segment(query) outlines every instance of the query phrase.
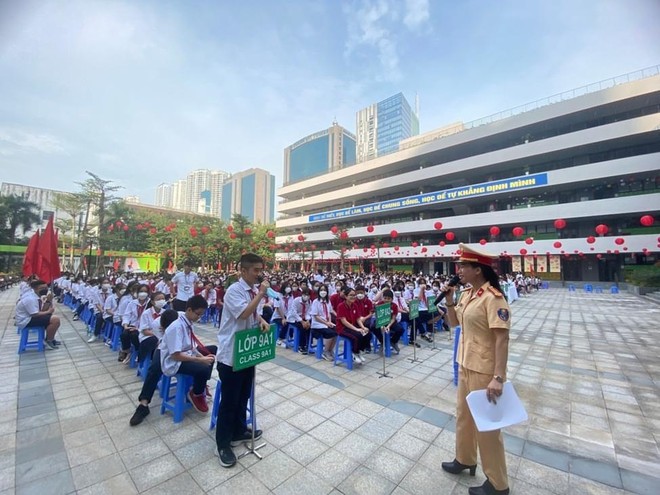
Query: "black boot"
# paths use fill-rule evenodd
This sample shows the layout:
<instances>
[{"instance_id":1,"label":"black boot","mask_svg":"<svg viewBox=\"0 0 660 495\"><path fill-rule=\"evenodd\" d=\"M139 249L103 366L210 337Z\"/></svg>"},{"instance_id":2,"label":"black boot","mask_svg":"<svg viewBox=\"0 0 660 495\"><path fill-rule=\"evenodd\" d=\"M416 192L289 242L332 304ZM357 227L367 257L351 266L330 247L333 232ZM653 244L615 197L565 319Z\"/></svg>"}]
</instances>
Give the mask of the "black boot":
<instances>
[{"instance_id":1,"label":"black boot","mask_svg":"<svg viewBox=\"0 0 660 495\"><path fill-rule=\"evenodd\" d=\"M441 465L443 470L452 474L458 474L467 469L469 469L470 476L475 476L476 470L477 465L467 465L460 463L455 459L451 462L443 462Z\"/></svg>"},{"instance_id":2,"label":"black boot","mask_svg":"<svg viewBox=\"0 0 660 495\"><path fill-rule=\"evenodd\" d=\"M468 495L509 495L509 488L501 490L496 490L487 478L486 481L481 486L469 488Z\"/></svg>"}]
</instances>

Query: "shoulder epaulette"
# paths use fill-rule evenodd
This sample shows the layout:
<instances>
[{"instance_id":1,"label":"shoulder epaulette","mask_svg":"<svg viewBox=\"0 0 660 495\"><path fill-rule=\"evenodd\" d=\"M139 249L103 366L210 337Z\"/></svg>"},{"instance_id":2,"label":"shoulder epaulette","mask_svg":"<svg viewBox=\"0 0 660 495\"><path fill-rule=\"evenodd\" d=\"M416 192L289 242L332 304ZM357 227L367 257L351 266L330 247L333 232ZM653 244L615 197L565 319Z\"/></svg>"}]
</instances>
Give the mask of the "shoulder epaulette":
<instances>
[{"instance_id":1,"label":"shoulder epaulette","mask_svg":"<svg viewBox=\"0 0 660 495\"><path fill-rule=\"evenodd\" d=\"M503 297L503 294L495 288L491 286L487 289L497 297Z\"/></svg>"}]
</instances>

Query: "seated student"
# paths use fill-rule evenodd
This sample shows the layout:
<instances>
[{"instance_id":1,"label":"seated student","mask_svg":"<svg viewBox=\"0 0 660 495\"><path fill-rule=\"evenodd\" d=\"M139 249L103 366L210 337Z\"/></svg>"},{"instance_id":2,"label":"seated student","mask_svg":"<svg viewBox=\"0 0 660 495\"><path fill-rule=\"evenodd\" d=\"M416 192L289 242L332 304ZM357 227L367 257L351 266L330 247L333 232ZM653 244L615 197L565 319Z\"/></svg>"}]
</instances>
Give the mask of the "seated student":
<instances>
[{"instance_id":1,"label":"seated student","mask_svg":"<svg viewBox=\"0 0 660 495\"><path fill-rule=\"evenodd\" d=\"M343 288L344 300L339 306L337 313L337 334L347 338L351 341L353 354L353 362L357 364L363 364L365 361L362 354L369 344L371 336L368 328L365 327L360 316L360 309L356 303L356 291L348 285Z\"/></svg>"},{"instance_id":2,"label":"seated student","mask_svg":"<svg viewBox=\"0 0 660 495\"><path fill-rule=\"evenodd\" d=\"M373 331L381 345L381 351L382 353L383 336L383 332L390 333L390 340L392 347L397 354L399 354L400 350L398 343L403 333L403 329L398 322L398 305L392 301L394 296L392 291L388 289L383 291L382 297L383 299L383 304L390 304L390 309L391 317L389 323L380 329L374 325Z\"/></svg>"},{"instance_id":3,"label":"seated student","mask_svg":"<svg viewBox=\"0 0 660 495\"><path fill-rule=\"evenodd\" d=\"M91 295L92 298L90 304L92 305L94 314L96 315L95 326L92 336L88 339L87 343L92 343L96 341L100 335L105 321L104 318L104 309L106 301L112 294L111 287L108 279L105 278L100 281L98 288L95 287Z\"/></svg>"},{"instance_id":4,"label":"seated student","mask_svg":"<svg viewBox=\"0 0 660 495\"><path fill-rule=\"evenodd\" d=\"M200 293L205 299L210 309L210 317L212 321L212 319L216 310L217 296L217 292L213 286L213 282L207 281L204 288Z\"/></svg>"},{"instance_id":5,"label":"seated student","mask_svg":"<svg viewBox=\"0 0 660 495\"><path fill-rule=\"evenodd\" d=\"M160 329L160 325L155 323L161 316L162 310L166 303L165 296L162 292L156 292L152 294L151 303L142 314L139 321L138 337L139 341L138 356L138 362L141 363L148 357L152 356L153 352L157 347L163 335Z\"/></svg>"},{"instance_id":6,"label":"seated student","mask_svg":"<svg viewBox=\"0 0 660 495\"><path fill-rule=\"evenodd\" d=\"M427 332L427 324L430 318L430 314L428 310L428 297L434 296L432 289L428 287L424 278L420 278L418 281L418 285L414 292L414 297L419 300L419 315L416 322L416 326L417 332L421 337L429 342L433 341L431 334Z\"/></svg>"},{"instance_id":7,"label":"seated student","mask_svg":"<svg viewBox=\"0 0 660 495\"><path fill-rule=\"evenodd\" d=\"M335 330L336 325L332 321L332 316L334 312L328 298L328 286L322 283L319 288L318 297L312 304L310 315L312 317L311 326L313 337L322 339L324 343L324 351L322 355L323 359L327 361L334 361L333 352L335 345L337 332Z\"/></svg>"},{"instance_id":8,"label":"seated student","mask_svg":"<svg viewBox=\"0 0 660 495\"><path fill-rule=\"evenodd\" d=\"M299 329L299 336L300 340L299 345L299 353L304 355L308 354L307 346L311 324L311 318L310 311L311 309L310 294L309 288L304 287L301 292L301 296L295 298L289 308L288 321L292 323Z\"/></svg>"},{"instance_id":9,"label":"seated student","mask_svg":"<svg viewBox=\"0 0 660 495\"><path fill-rule=\"evenodd\" d=\"M49 293L47 284L41 280L35 280L30 283L30 290L23 293L16 306L15 313L15 322L19 330L29 326L40 327L45 327L45 344L50 349L56 349L55 335L60 325L60 321L58 317L53 315L54 311L54 307L52 301L53 295Z\"/></svg>"},{"instance_id":10,"label":"seated student","mask_svg":"<svg viewBox=\"0 0 660 495\"><path fill-rule=\"evenodd\" d=\"M137 298L128 303L122 318L122 325L124 329L121 335L121 343L122 347L117 360L125 364L130 362L131 348L131 344L135 349L139 349L139 331L138 333L140 319L144 311L147 307L149 303L149 287L145 284L140 284L137 290Z\"/></svg>"},{"instance_id":11,"label":"seated student","mask_svg":"<svg viewBox=\"0 0 660 495\"><path fill-rule=\"evenodd\" d=\"M164 311L160 318L160 325L164 333L158 348L154 352L151 365L139 396L139 404L130 421L131 427L140 424L149 413L149 404L158 386L158 382L163 374L173 376L179 373L193 376L193 387L188 393L188 398L195 409L199 412L206 413L208 409L205 391L207 382L210 378L217 349L214 345L206 346L202 345L194 334L193 329L193 323L197 322L204 314L208 306L203 297L199 296L193 296L186 301L186 311L181 313L171 310Z\"/></svg>"},{"instance_id":12,"label":"seated student","mask_svg":"<svg viewBox=\"0 0 660 495\"><path fill-rule=\"evenodd\" d=\"M371 300L367 296L365 286L359 285L355 287L356 299L355 303L358 308L362 325L367 329L371 330L374 323L374 306ZM371 341L370 339L365 350L366 354L371 352Z\"/></svg>"}]
</instances>

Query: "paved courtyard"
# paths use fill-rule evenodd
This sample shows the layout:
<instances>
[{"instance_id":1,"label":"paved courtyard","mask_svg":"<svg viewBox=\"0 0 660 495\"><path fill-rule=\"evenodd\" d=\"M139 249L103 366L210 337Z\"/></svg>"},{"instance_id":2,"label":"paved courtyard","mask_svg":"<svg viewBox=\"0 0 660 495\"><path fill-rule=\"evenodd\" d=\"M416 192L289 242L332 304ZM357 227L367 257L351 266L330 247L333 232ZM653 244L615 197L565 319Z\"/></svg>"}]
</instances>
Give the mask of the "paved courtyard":
<instances>
[{"instance_id":1,"label":"paved courtyard","mask_svg":"<svg viewBox=\"0 0 660 495\"><path fill-rule=\"evenodd\" d=\"M170 414L160 416L158 394L151 406L151 415L138 428L128 426L142 382L103 343L87 344L84 324L72 321L70 310L60 305L57 311L63 322L59 337L64 343L60 350L17 354L18 338L12 321L17 288L0 293L0 493L38 494L221 493L330 494L467 494L467 487L483 483L485 479L479 468L476 478L448 475L440 469L440 461L453 459L455 392L452 377L452 344L443 333L434 348L425 343L418 353L421 362L411 363L412 347L387 361L391 378L377 377L383 361L373 354L362 368L351 371L279 348L277 359L257 367L257 419L268 445L261 450L263 461L247 455L232 469L221 468L215 450L214 432L209 432L209 417L188 410L183 422L175 425ZM527 407L529 422L506 429L505 439L511 488L514 494L569 494L660 493L660 327L660 307L632 294L587 294L552 288L514 302L508 375ZM204 342L215 342L213 327L200 325L199 336Z\"/></svg>"}]
</instances>

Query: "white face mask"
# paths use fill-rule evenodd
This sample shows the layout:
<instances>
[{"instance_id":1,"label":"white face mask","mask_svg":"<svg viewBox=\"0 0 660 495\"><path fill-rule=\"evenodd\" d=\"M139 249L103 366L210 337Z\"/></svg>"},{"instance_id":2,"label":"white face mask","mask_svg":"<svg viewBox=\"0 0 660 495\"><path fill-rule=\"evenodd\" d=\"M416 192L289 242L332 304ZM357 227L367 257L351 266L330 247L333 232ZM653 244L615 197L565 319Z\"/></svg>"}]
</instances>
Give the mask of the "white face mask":
<instances>
[{"instance_id":1,"label":"white face mask","mask_svg":"<svg viewBox=\"0 0 660 495\"><path fill-rule=\"evenodd\" d=\"M409 285L407 286L408 290L413 290L414 288L414 286L413 285Z\"/></svg>"},{"instance_id":2,"label":"white face mask","mask_svg":"<svg viewBox=\"0 0 660 495\"><path fill-rule=\"evenodd\" d=\"M111 285L109 284L103 284L102 287L102 289L106 291L110 289L111 287Z\"/></svg>"},{"instance_id":3,"label":"white face mask","mask_svg":"<svg viewBox=\"0 0 660 495\"><path fill-rule=\"evenodd\" d=\"M165 306L166 302L165 300L158 300L153 303L156 308L160 310L161 309Z\"/></svg>"},{"instance_id":4,"label":"white face mask","mask_svg":"<svg viewBox=\"0 0 660 495\"><path fill-rule=\"evenodd\" d=\"M126 289L120 289L119 292L120 295L123 295L126 291Z\"/></svg>"},{"instance_id":5,"label":"white face mask","mask_svg":"<svg viewBox=\"0 0 660 495\"><path fill-rule=\"evenodd\" d=\"M358 293L356 296L358 300L360 300L364 299L365 295L362 293Z\"/></svg>"},{"instance_id":6,"label":"white face mask","mask_svg":"<svg viewBox=\"0 0 660 495\"><path fill-rule=\"evenodd\" d=\"M397 297L400 297L401 296L401 292L399 291L394 291L394 295Z\"/></svg>"},{"instance_id":7,"label":"white face mask","mask_svg":"<svg viewBox=\"0 0 660 495\"><path fill-rule=\"evenodd\" d=\"M146 292L139 292L138 295L138 299L146 299L148 295L148 293Z\"/></svg>"},{"instance_id":8,"label":"white face mask","mask_svg":"<svg viewBox=\"0 0 660 495\"><path fill-rule=\"evenodd\" d=\"M285 293L287 294L291 293L292 290L291 287L286 287L285 289Z\"/></svg>"},{"instance_id":9,"label":"white face mask","mask_svg":"<svg viewBox=\"0 0 660 495\"><path fill-rule=\"evenodd\" d=\"M307 302L309 300L309 296L305 295L301 296L301 298L303 302Z\"/></svg>"},{"instance_id":10,"label":"white face mask","mask_svg":"<svg viewBox=\"0 0 660 495\"><path fill-rule=\"evenodd\" d=\"M327 291L324 290L319 292L320 297L324 298L325 297L327 296Z\"/></svg>"},{"instance_id":11,"label":"white face mask","mask_svg":"<svg viewBox=\"0 0 660 495\"><path fill-rule=\"evenodd\" d=\"M376 287L372 287L371 290L371 292L375 294L377 292L377 288Z\"/></svg>"}]
</instances>

